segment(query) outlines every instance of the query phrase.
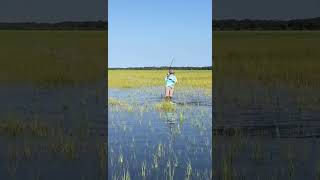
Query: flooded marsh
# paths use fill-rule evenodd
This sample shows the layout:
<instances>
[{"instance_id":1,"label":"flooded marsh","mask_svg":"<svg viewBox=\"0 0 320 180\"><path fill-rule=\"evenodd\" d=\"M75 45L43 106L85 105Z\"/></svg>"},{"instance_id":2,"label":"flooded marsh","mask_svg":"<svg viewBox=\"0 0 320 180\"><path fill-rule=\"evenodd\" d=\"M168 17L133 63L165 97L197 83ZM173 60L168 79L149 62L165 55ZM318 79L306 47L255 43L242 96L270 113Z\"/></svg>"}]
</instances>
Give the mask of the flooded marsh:
<instances>
[{"instance_id":1,"label":"flooded marsh","mask_svg":"<svg viewBox=\"0 0 320 180\"><path fill-rule=\"evenodd\" d=\"M107 152L106 133L107 135L105 103L106 96L105 79L104 75L106 62L100 61L107 58L107 33L103 31L16 31L0 31L1 42L0 46L3 51L0 55L0 80L1 84L0 91L0 142L1 146L0 155L0 179L76 179L106 179Z\"/></svg>"},{"instance_id":2,"label":"flooded marsh","mask_svg":"<svg viewBox=\"0 0 320 180\"><path fill-rule=\"evenodd\" d=\"M212 179L212 98L207 92L209 86L195 88L191 87L188 89L177 85L173 100L174 104L163 101L164 91L164 87L158 86L147 86L130 88L126 87L114 87L108 89L108 179ZM211 74L207 71L203 72L199 71L195 73L203 74L207 78L208 84L211 84ZM137 71L126 71L135 74L144 74L151 72ZM164 78L159 78L156 82L159 86ZM115 70L108 74L111 80L110 74L114 74L119 73ZM164 73L157 73L161 71L154 71L161 77ZM179 79L179 71L176 71L177 76ZM186 75L189 71L184 71ZM190 70L189 74L194 74Z\"/></svg>"},{"instance_id":3,"label":"flooded marsh","mask_svg":"<svg viewBox=\"0 0 320 180\"><path fill-rule=\"evenodd\" d=\"M215 81L213 90L214 94L214 129L213 133L214 159L213 175L214 179L253 179L319 179L319 150L320 86L320 77L318 71L320 67L318 42L320 38L320 33L316 31L311 32L301 31L283 32L285 31L233 32L213 32L214 45L213 49L215 69L214 73Z\"/></svg>"}]
</instances>

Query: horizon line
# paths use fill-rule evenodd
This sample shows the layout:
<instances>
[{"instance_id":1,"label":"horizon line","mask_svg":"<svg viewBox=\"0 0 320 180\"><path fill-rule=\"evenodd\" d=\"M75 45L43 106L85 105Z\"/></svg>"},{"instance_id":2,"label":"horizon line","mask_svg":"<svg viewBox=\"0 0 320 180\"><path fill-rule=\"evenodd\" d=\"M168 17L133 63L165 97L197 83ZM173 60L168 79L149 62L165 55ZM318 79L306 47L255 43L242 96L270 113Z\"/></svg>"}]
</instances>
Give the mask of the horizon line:
<instances>
[{"instance_id":1,"label":"horizon line","mask_svg":"<svg viewBox=\"0 0 320 180\"><path fill-rule=\"evenodd\" d=\"M306 18L295 18L285 19L269 18L260 18L262 19L258 18L229 18L215 19L214 17L213 21L224 21L229 20L244 21L248 20L253 21L290 21L303 20L320 19L320 15L318 16Z\"/></svg>"},{"instance_id":2,"label":"horizon line","mask_svg":"<svg viewBox=\"0 0 320 180\"><path fill-rule=\"evenodd\" d=\"M130 66L132 67L107 67L110 68L170 68L169 66L134 66L136 67ZM212 67L212 65L209 65L205 66L171 66L171 68L202 68Z\"/></svg>"},{"instance_id":3,"label":"horizon line","mask_svg":"<svg viewBox=\"0 0 320 180\"><path fill-rule=\"evenodd\" d=\"M320 20L320 16L315 16L317 17L301 18L284 19L270 18L260 18L262 19L258 18L221 18L217 19L213 18L212 21L221 21L230 20L243 21L247 20L256 21L285 21L304 20L317 19L319 18ZM51 22L47 21L20 21L12 22L4 21L0 21L0 23L16 24L23 23L31 23L46 24L50 24L69 23L74 23L93 22L99 22L108 23L108 20L85 20L81 21L77 20L66 20L62 21Z\"/></svg>"}]
</instances>

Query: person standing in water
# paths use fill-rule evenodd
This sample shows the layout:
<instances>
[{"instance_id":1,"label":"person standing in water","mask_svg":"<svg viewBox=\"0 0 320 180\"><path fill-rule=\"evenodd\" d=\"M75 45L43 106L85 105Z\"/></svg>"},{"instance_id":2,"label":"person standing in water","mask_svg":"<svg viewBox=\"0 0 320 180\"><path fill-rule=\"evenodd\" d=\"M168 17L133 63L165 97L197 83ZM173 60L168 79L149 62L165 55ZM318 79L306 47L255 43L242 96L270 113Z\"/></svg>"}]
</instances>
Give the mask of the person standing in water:
<instances>
[{"instance_id":1,"label":"person standing in water","mask_svg":"<svg viewBox=\"0 0 320 180\"><path fill-rule=\"evenodd\" d=\"M175 75L174 70L171 68L170 68L168 73L166 77L165 78L166 85L165 92L165 100L170 101L172 100L172 98L174 90L174 86L177 82L177 79Z\"/></svg>"}]
</instances>

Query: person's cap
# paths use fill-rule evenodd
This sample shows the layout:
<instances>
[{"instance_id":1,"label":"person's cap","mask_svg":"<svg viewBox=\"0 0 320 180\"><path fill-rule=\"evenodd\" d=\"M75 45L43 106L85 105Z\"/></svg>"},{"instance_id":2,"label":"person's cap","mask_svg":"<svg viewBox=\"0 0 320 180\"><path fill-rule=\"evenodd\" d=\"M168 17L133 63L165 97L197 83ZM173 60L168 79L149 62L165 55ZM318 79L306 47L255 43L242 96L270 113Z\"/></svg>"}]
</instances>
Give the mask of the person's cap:
<instances>
[{"instance_id":1,"label":"person's cap","mask_svg":"<svg viewBox=\"0 0 320 180\"><path fill-rule=\"evenodd\" d=\"M174 72L173 68L170 68L169 71L169 73L174 73Z\"/></svg>"}]
</instances>

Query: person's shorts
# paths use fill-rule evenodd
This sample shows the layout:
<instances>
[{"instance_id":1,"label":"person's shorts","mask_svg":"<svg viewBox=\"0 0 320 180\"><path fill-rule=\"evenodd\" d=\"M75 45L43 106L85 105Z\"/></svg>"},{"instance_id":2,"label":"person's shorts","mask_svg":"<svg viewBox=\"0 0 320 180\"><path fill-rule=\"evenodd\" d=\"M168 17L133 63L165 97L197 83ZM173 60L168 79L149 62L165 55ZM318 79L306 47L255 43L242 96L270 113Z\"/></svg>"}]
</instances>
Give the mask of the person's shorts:
<instances>
[{"instance_id":1,"label":"person's shorts","mask_svg":"<svg viewBox=\"0 0 320 180\"><path fill-rule=\"evenodd\" d=\"M172 86L166 86L166 88L174 89L174 87Z\"/></svg>"}]
</instances>

